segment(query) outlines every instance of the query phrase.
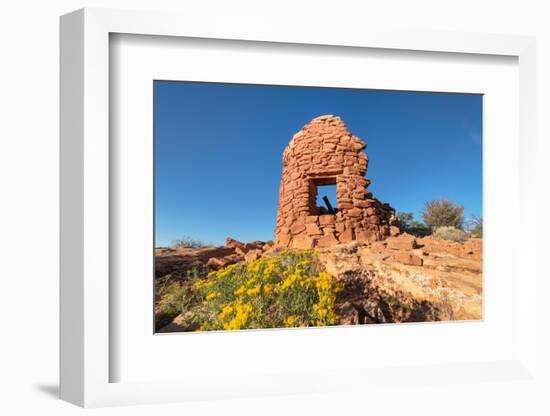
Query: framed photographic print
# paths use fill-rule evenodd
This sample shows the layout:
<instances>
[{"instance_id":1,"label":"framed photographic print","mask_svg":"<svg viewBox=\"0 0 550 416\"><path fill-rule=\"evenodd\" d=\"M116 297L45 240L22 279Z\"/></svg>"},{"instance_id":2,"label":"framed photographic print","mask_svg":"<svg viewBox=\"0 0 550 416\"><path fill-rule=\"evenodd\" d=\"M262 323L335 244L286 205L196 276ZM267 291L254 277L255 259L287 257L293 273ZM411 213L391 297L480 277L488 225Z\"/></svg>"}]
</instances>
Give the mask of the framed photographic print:
<instances>
[{"instance_id":1,"label":"framed photographic print","mask_svg":"<svg viewBox=\"0 0 550 416\"><path fill-rule=\"evenodd\" d=\"M382 391L398 379L401 390L413 383L427 390L431 383L463 382L479 387L482 382L535 382L536 325L524 317L536 315L533 217L524 215L533 196L534 42L531 38L469 34L325 30L314 25L282 31L274 24L260 27L244 20L239 34L229 24L205 25L185 15L86 9L61 17L61 204L62 208L61 315L61 396L67 401L86 406L342 391ZM513 216L518 227L503 227Z\"/></svg>"},{"instance_id":2,"label":"framed photographic print","mask_svg":"<svg viewBox=\"0 0 550 416\"><path fill-rule=\"evenodd\" d=\"M482 94L472 94L215 83L154 80L155 271L155 331L162 332L313 327L319 326L482 319ZM382 196L400 206L400 210L376 197ZM364 135L371 136L368 158ZM341 115L323 114L330 110Z\"/></svg>"}]
</instances>

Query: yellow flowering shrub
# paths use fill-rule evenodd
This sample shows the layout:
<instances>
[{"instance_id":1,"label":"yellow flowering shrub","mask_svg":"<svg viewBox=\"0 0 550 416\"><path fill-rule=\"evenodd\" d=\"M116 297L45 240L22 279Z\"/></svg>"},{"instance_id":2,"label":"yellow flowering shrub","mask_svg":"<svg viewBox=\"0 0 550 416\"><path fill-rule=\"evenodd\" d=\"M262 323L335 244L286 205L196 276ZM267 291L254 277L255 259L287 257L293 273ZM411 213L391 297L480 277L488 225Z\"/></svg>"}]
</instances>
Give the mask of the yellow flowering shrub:
<instances>
[{"instance_id":1,"label":"yellow flowering shrub","mask_svg":"<svg viewBox=\"0 0 550 416\"><path fill-rule=\"evenodd\" d=\"M297 327L335 325L338 320L335 310L335 303L341 287L329 274L321 270L314 252L310 250L288 250L275 257L235 264L218 271L210 273L206 278L195 280L194 285L197 299L202 303L198 312L200 323L200 330L229 330L255 328Z\"/></svg>"}]
</instances>

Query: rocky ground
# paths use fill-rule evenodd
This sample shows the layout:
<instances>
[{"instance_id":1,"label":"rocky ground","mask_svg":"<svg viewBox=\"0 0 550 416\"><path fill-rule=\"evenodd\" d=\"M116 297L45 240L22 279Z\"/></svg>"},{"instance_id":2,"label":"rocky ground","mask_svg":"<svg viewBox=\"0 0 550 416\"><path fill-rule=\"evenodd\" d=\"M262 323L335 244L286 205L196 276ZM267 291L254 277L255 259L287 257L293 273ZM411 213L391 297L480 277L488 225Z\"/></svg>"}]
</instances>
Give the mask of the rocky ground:
<instances>
[{"instance_id":1,"label":"rocky ground","mask_svg":"<svg viewBox=\"0 0 550 416\"><path fill-rule=\"evenodd\" d=\"M272 247L272 244L260 241L245 243L240 242L231 238L227 238L225 246L211 247L178 247L170 248L164 247L155 249L155 274L157 278L169 275L173 278L178 279L186 278L191 273L197 273L204 275L210 271L217 270L228 265L243 261L254 260L260 257L264 252Z\"/></svg>"},{"instance_id":2,"label":"rocky ground","mask_svg":"<svg viewBox=\"0 0 550 416\"><path fill-rule=\"evenodd\" d=\"M354 242L317 249L318 256L326 271L345 284L337 306L341 324L357 324L462 320L482 320L482 239L472 238L462 243L443 240L436 240L430 237L416 238L406 233L377 242ZM225 246L201 248L161 248L156 250L156 273L157 279L170 274L170 279L185 279L192 273L201 275L238 262L276 255L282 250L269 243L260 242L244 243L228 238ZM171 322L165 321L161 333L178 329L178 317L174 317Z\"/></svg>"},{"instance_id":3,"label":"rocky ground","mask_svg":"<svg viewBox=\"0 0 550 416\"><path fill-rule=\"evenodd\" d=\"M404 235L369 244L353 243L320 250L319 257L328 272L346 283L348 293L343 296L340 313L343 324L366 323L412 322L442 320L482 320L482 239L470 239L463 243L438 240L427 237L417 239L409 235Z\"/></svg>"}]
</instances>

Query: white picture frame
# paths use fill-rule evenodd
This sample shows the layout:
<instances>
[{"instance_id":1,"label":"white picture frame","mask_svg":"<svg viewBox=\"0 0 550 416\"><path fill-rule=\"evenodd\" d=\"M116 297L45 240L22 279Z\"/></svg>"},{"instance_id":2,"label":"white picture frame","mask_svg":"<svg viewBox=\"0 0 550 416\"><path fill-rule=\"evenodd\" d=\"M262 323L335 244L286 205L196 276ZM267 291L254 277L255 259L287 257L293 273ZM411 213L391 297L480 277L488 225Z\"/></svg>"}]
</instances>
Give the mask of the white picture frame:
<instances>
[{"instance_id":1,"label":"white picture frame","mask_svg":"<svg viewBox=\"0 0 550 416\"><path fill-rule=\"evenodd\" d=\"M109 279L113 261L110 256L110 174L113 168L110 156L109 104L110 90L109 63L109 34L162 36L292 44L419 51L458 54L504 55L517 58L519 69L519 176L520 196L519 213L526 213L535 200L535 42L533 38L503 35L387 31L372 29L338 27L330 31L323 27L285 27L284 31L276 24L255 23L245 19L241 22L228 22L222 19L211 25L187 15L100 9L83 9L61 17L61 350L61 398L82 407L192 400L200 398L232 397L277 394L314 393L366 388L412 372L420 383L431 383L435 380L458 380L480 384L484 380L530 381L537 384L536 345L536 321L527 317L536 316L536 250L529 249L536 240L536 215L522 215L518 229L518 269L523 271L517 293L518 346L508 359L463 363L419 364L413 369L369 369L367 373L344 368L330 370L328 378L316 373L278 374L250 381L240 380L224 389L221 384L192 378L175 381L113 382L110 367L117 357L110 348L112 299Z\"/></svg>"}]
</instances>

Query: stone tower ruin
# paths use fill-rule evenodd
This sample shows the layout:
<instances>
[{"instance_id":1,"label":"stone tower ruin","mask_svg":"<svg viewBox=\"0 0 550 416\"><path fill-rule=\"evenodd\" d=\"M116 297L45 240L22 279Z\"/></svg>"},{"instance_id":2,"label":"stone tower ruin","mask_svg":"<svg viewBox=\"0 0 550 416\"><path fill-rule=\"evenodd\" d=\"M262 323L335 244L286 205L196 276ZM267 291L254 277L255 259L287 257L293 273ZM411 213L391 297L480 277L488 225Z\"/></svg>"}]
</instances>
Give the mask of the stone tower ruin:
<instances>
[{"instance_id":1,"label":"stone tower ruin","mask_svg":"<svg viewBox=\"0 0 550 416\"><path fill-rule=\"evenodd\" d=\"M377 241L399 232L394 209L374 198L367 189L370 182L365 176L368 164L368 157L362 150L367 146L361 139L352 135L340 117L329 115L324 115L314 119L295 134L283 153L282 159L283 165L279 194L279 201L275 234L275 245L280 246L298 248L324 247L354 241ZM326 201L318 207L317 200L318 186L336 185L336 201Z\"/></svg>"}]
</instances>

